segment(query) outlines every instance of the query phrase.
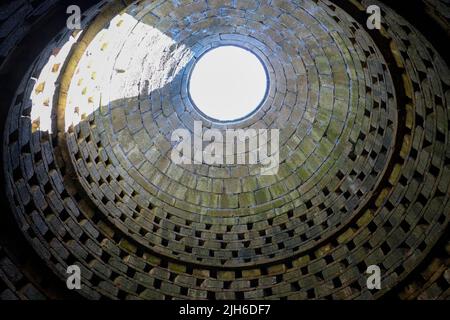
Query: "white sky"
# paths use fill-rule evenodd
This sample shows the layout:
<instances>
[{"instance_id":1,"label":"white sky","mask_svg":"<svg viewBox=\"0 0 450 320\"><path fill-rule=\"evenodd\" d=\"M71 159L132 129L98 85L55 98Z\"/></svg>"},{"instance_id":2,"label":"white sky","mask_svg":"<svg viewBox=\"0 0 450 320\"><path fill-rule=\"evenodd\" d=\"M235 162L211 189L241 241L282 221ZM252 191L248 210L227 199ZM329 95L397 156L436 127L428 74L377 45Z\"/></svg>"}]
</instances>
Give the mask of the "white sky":
<instances>
[{"instance_id":1,"label":"white sky","mask_svg":"<svg viewBox=\"0 0 450 320\"><path fill-rule=\"evenodd\" d=\"M265 95L267 84L266 74L263 66L259 59L253 54L247 50L234 46L222 46L209 51L203 55L196 64L191 74L190 87L190 95L196 106L206 115L212 118L224 121L241 118L252 112L262 101Z\"/></svg>"}]
</instances>

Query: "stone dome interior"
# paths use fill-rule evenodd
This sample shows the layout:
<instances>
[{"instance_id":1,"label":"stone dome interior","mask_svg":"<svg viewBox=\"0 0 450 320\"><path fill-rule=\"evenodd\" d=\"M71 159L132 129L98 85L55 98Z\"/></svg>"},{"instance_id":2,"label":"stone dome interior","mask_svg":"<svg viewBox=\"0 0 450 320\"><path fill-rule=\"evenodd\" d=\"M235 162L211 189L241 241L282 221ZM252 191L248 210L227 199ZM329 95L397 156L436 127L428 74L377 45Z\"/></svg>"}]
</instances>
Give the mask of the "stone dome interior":
<instances>
[{"instance_id":1,"label":"stone dome interior","mask_svg":"<svg viewBox=\"0 0 450 320\"><path fill-rule=\"evenodd\" d=\"M87 1L82 3L81 29L66 28L68 0L54 1L14 1L0 6L0 54L2 151L0 237L0 299L335 299L449 299L450 288L448 223L450 204L450 79L447 43L450 36L450 6L447 0L413 0L423 14L415 20L397 4L373 0L285 0ZM201 123L200 136L207 132L278 130L277 172L263 175L263 158L253 163L178 163L172 159L174 131L181 129L196 138L196 123ZM382 286L378 291L366 287L366 269L373 264L380 267ZM381 29L368 29L366 8L373 3L381 8ZM67 290L67 267L73 264L81 269L81 289ZM243 151L234 150L229 159L252 159L253 147ZM207 66L209 55L232 48ZM235 50L247 62L231 61Z\"/></svg>"}]
</instances>

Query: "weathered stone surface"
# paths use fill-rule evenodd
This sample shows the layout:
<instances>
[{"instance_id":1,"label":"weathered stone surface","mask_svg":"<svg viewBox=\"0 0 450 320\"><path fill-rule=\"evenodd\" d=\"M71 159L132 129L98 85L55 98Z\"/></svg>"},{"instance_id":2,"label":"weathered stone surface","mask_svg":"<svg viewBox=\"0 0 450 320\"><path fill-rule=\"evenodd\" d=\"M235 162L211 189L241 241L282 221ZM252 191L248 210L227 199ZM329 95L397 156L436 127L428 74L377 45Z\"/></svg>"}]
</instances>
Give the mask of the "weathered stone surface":
<instances>
[{"instance_id":1,"label":"weathered stone surface","mask_svg":"<svg viewBox=\"0 0 450 320\"><path fill-rule=\"evenodd\" d=\"M448 298L449 277L442 247L430 264L419 264L444 234L448 221L450 173L448 169L448 107L450 78L447 66L430 43L408 22L383 5L382 37L370 37L360 16L349 16L368 3L353 1L340 10L332 1L200 1L142 1L127 8L125 2L119 2L110 10L94 8L85 12L86 29L80 36L65 29L42 51L18 87L6 122L4 138L6 193L19 228L11 228L11 232L21 232L39 257L39 267L52 279L64 279L66 264L80 264L84 286L80 293L84 298L155 299L255 299L274 298L297 299L375 299L394 288L401 298ZM220 45L238 45L255 53L266 67L269 78L268 98L252 115L233 124L203 119L189 98L188 78L196 59L209 48ZM171 134L178 128L194 129L194 120L202 120L205 128L280 129L279 171L273 175L261 175L261 163L248 165L177 164L173 160ZM45 299L49 292L22 261L14 256L12 240L2 240L9 250L0 249L0 299ZM32 25L20 26L40 9L25 5L0 7L1 62ZM364 287L364 271L370 264L382 265L384 290L371 291Z\"/></svg>"}]
</instances>

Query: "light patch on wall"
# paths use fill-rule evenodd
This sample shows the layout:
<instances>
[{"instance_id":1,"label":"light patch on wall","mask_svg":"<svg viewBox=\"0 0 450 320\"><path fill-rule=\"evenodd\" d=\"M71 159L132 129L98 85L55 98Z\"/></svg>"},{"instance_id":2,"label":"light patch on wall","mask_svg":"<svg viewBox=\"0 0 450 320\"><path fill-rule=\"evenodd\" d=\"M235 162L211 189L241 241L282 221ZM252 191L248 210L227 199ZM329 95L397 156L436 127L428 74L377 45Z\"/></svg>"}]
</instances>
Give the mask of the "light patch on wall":
<instances>
[{"instance_id":1,"label":"light patch on wall","mask_svg":"<svg viewBox=\"0 0 450 320\"><path fill-rule=\"evenodd\" d=\"M65 60L69 54L72 47L77 41L83 32L79 32L77 33L73 33L60 48L55 48L37 78L32 78L35 82L34 88L30 95L32 105L30 115L33 130L39 130L45 132L52 133L52 109L54 102L54 93L58 79L62 70L61 66L63 65Z\"/></svg>"},{"instance_id":2,"label":"light patch on wall","mask_svg":"<svg viewBox=\"0 0 450 320\"><path fill-rule=\"evenodd\" d=\"M131 103L140 97L147 96L152 92L163 88L172 82L175 77L179 76L184 68L192 58L193 54L187 46L180 44L158 29L141 21L126 13L114 17L108 27L100 31L90 43L85 53L78 63L77 71L72 80L68 94L68 103L66 109L66 132L70 126L76 126L86 117L92 114L99 108L108 108L114 105ZM141 83L147 83L149 87L141 87Z\"/></svg>"}]
</instances>

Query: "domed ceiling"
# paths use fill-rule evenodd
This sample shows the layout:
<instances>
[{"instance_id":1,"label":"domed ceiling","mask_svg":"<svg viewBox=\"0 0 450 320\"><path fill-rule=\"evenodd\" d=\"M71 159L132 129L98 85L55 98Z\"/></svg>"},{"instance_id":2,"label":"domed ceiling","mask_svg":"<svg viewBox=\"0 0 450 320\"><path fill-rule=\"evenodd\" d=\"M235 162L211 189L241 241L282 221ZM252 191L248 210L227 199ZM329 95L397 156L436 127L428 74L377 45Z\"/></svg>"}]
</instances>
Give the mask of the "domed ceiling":
<instances>
[{"instance_id":1,"label":"domed ceiling","mask_svg":"<svg viewBox=\"0 0 450 320\"><path fill-rule=\"evenodd\" d=\"M378 1L273 0L158 1L100 1L82 11L81 29L71 30L60 25L44 24L35 16L50 16L54 10L67 8L62 4L11 4L0 7L1 79L8 77L3 104L3 170L0 257L0 299L334 299L449 299L448 237L450 170L449 122L450 76L447 64L448 52L441 52L400 12ZM256 57L266 75L264 93L254 108L227 122L207 115L195 105L189 81L198 62L213 49L232 46L242 49ZM179 163L173 160L174 132L182 128L194 138L199 134L195 124L201 124L200 135L209 129L223 133L227 130L279 130L277 171L263 175L264 163ZM430 19L446 31L450 9L446 1L421 1ZM81 289L66 289L67 267L75 264L81 269ZM381 8L381 29L368 29L366 8L373 3ZM366 269L374 264L381 269L381 289L368 289ZM232 87L219 88L225 97L234 94ZM230 155L250 157L252 149ZM47 35L36 37L37 30L49 30Z\"/></svg>"}]
</instances>

